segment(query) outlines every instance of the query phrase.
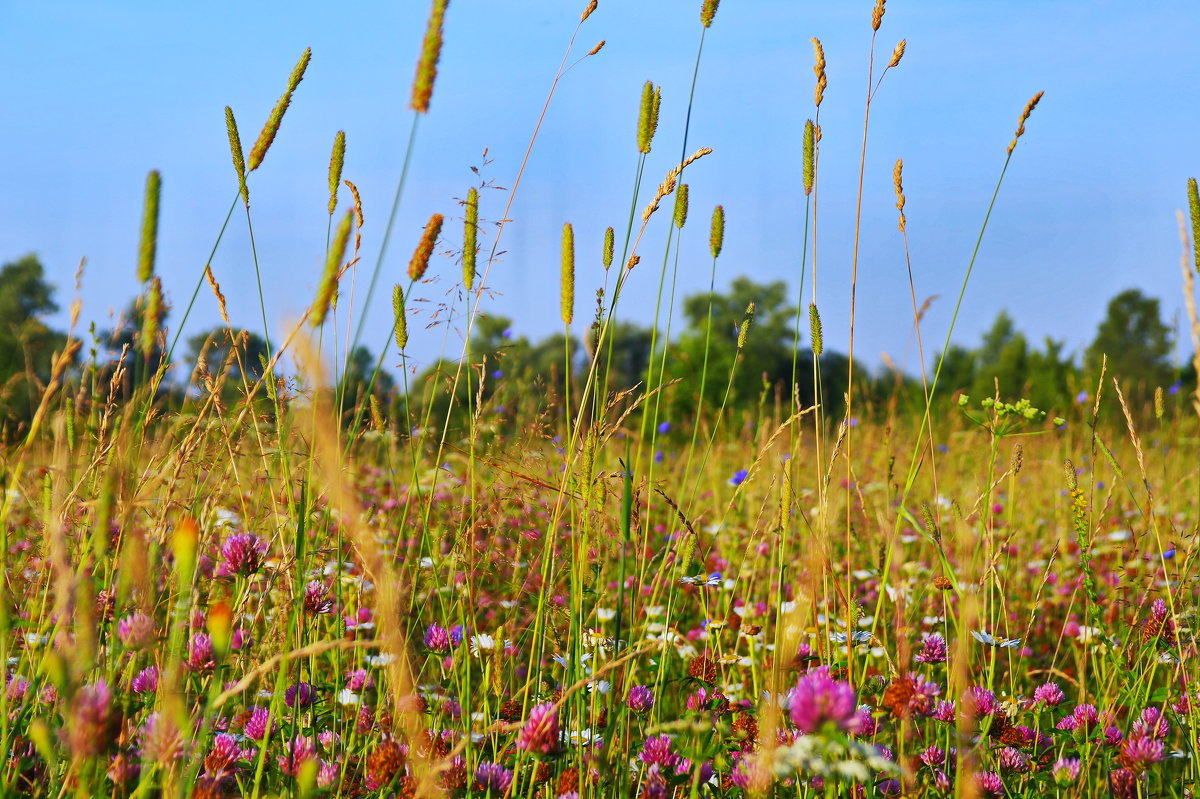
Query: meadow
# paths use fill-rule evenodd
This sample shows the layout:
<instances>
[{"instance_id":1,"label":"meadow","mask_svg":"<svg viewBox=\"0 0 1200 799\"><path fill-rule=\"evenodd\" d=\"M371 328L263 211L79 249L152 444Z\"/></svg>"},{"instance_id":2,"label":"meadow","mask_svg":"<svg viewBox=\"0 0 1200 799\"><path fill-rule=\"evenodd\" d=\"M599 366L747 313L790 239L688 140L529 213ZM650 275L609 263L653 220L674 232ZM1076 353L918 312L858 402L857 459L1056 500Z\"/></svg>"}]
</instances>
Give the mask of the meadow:
<instances>
[{"instance_id":1,"label":"meadow","mask_svg":"<svg viewBox=\"0 0 1200 799\"><path fill-rule=\"evenodd\" d=\"M669 314L672 241L685 233L707 237L715 271L724 236L724 209L688 209L688 167L715 154L684 139L679 164L662 176L641 173L658 131L660 88L648 83L630 118L640 166L625 225L608 229L603 252L577 258L572 225L561 231L561 335L533 356L487 318L487 277L503 247L504 222L481 222L478 188L471 188L453 216L434 215L419 236L390 243L411 253L406 278L392 287L393 334L362 358L348 297L359 280L369 304L394 230L389 222L372 272L357 189L341 178L345 136L336 138L330 160L326 268L311 306L280 340L256 340L227 315L218 276L205 267L188 302L215 302L226 322L189 361L179 356L155 262L160 176L149 174L137 275L142 291L107 360L96 337L77 332L78 304L21 422L8 425L0 454L5 579L0 582L0 654L7 666L0 702L0 786L10 796L356 796L588 799L592 797L1184 797L1196 794L1200 705L1196 647L1199 399L1194 372L1154 385L1099 362L1063 378L1062 397L983 373L983 394L946 376L952 330L925 330L915 289L911 320L929 368L903 379L870 379L853 350L835 359L824 348L819 306L802 295L793 305L794 343L771 381L763 378L756 302L738 313L736 336L714 326L714 289L700 305L692 339L653 335L643 360L630 359L619 300L633 271L659 268L640 242L650 225L671 230L658 279L661 313ZM463 350L418 374L407 364L408 326L436 252L453 250ZM310 64L305 51L248 153L232 110L226 109L232 164L228 225L251 220L249 193ZM814 281L825 54L814 39L813 109L796 167L804 197L802 291ZM429 112L448 2L434 0L410 99L415 115ZM1190 181L1191 220L1180 216L1193 345L1200 364L1200 324L1189 292L1199 263L1200 199ZM873 80L902 65L906 43L875 51L886 2L863 5ZM996 203L1009 161L1035 132L1039 94L1013 113L1012 143L997 155ZM699 38L719 21L718 0L699 2ZM898 228L906 231L902 162L894 172ZM572 42L562 66L592 54ZM595 312L575 313L599 282ZM964 293L976 255L965 253Z\"/></svg>"}]
</instances>

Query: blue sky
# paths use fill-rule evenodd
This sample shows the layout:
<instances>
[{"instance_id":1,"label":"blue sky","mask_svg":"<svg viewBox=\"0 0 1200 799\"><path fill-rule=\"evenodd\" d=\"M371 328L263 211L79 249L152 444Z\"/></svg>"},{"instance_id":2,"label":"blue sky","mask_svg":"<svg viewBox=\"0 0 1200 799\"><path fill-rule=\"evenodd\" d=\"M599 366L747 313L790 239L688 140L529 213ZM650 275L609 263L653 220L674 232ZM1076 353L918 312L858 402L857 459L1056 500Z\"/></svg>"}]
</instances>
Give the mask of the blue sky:
<instances>
[{"instance_id":1,"label":"blue sky","mask_svg":"<svg viewBox=\"0 0 1200 799\"><path fill-rule=\"evenodd\" d=\"M919 299L937 294L924 326L927 348L942 340L965 268L1020 110L1035 91L1046 92L1013 159L977 263L954 339L972 345L1003 308L1034 341L1049 334L1079 352L1091 339L1109 298L1131 285L1160 298L1169 323L1182 308L1175 209L1185 206L1185 179L1198 173L1200 9L1192 2L893 0L878 38L881 60L905 37L906 59L885 80L871 112L859 266L857 354L877 365L882 353L912 371L916 366L908 290L891 189L891 164L904 157L910 244ZM380 242L412 118L407 103L428 2L401 3L7 3L0 7L0 104L6 115L0 130L0 262L36 252L68 307L77 263L85 255L84 316L101 326L139 290L134 275L144 181L150 168L164 175L158 264L177 323L237 189L224 130L223 107L233 106L248 150L302 49L312 46L313 60L270 154L250 182L254 226L273 336L312 300L324 257L329 149L337 129L347 131L346 176L362 189L366 220L359 300ZM798 285L803 206L799 155L803 122L812 115L812 35L825 42L830 80L822 112L818 297L829 347L846 350L854 212L872 2L724 1L706 38L688 146L715 149L690 171L692 217L683 237L679 295L708 288L707 219L713 204L726 206L728 225L717 285L741 274ZM515 318L515 331L536 338L558 330L558 240L563 221L574 223L579 254L576 329L588 322L593 290L602 283L599 247L605 225L624 226L636 162L634 133L639 89L647 78L663 86L662 120L644 181L651 192L678 155L699 28L699 0L603 0L576 43L580 55L602 38L606 49L574 68L560 84L514 204L483 308ZM414 163L381 281L384 290L401 278L425 220L435 210L450 217L442 250L461 246L460 206L487 148L486 177L510 188L548 89L583 4L553 0L453 0L431 113L420 123ZM236 323L261 328L244 214L238 213L212 262ZM418 362L460 349L461 320L424 330L438 304L453 299L461 271L450 257L437 257L409 346ZM651 321L667 213L652 225L622 308L625 318ZM390 329L389 291L381 290L368 313L368 340L376 351ZM187 327L194 332L219 322L215 303L205 290ZM486 191L481 217L499 219L508 195Z\"/></svg>"}]
</instances>

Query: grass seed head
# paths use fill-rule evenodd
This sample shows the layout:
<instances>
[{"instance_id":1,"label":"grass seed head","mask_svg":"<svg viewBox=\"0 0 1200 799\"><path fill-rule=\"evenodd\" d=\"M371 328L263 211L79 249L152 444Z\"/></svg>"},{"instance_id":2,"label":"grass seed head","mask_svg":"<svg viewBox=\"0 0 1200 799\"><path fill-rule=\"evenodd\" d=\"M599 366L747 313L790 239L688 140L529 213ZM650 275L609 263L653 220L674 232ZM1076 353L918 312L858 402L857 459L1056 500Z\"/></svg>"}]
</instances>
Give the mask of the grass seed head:
<instances>
[{"instance_id":1,"label":"grass seed head","mask_svg":"<svg viewBox=\"0 0 1200 799\"><path fill-rule=\"evenodd\" d=\"M606 40L601 40L585 55L592 56L598 53L606 44Z\"/></svg>"},{"instance_id":2,"label":"grass seed head","mask_svg":"<svg viewBox=\"0 0 1200 799\"><path fill-rule=\"evenodd\" d=\"M803 142L803 178L805 195L811 195L815 180L815 126L812 120L806 120Z\"/></svg>"},{"instance_id":3,"label":"grass seed head","mask_svg":"<svg viewBox=\"0 0 1200 799\"><path fill-rule=\"evenodd\" d=\"M898 66L905 53L906 47L906 40L901 40L895 47L887 68L892 68Z\"/></svg>"},{"instance_id":4,"label":"grass seed head","mask_svg":"<svg viewBox=\"0 0 1200 799\"><path fill-rule=\"evenodd\" d=\"M335 137L331 154L329 173L329 184L330 194L328 206L328 212L331 217L336 209L337 201L337 195L344 164L345 152L345 131L338 131Z\"/></svg>"},{"instance_id":5,"label":"grass seed head","mask_svg":"<svg viewBox=\"0 0 1200 799\"><path fill-rule=\"evenodd\" d=\"M403 351L406 347L408 340L408 331L406 313L406 303L402 287L397 282L393 289L393 301L394 323L395 340L399 350Z\"/></svg>"},{"instance_id":6,"label":"grass seed head","mask_svg":"<svg viewBox=\"0 0 1200 799\"><path fill-rule=\"evenodd\" d=\"M1194 261L1196 269L1200 273L1200 193L1196 178L1189 178L1187 182L1187 188L1189 212L1192 229L1192 240L1194 251Z\"/></svg>"},{"instance_id":7,"label":"grass seed head","mask_svg":"<svg viewBox=\"0 0 1200 799\"><path fill-rule=\"evenodd\" d=\"M469 190L465 204L464 236L463 243L463 276L464 288L468 291L472 290L476 270L477 254L478 210L479 194L477 189L473 187Z\"/></svg>"},{"instance_id":8,"label":"grass seed head","mask_svg":"<svg viewBox=\"0 0 1200 799\"><path fill-rule=\"evenodd\" d=\"M581 23L585 21L598 7L598 0L591 0L581 15L580 20Z\"/></svg>"},{"instance_id":9,"label":"grass seed head","mask_svg":"<svg viewBox=\"0 0 1200 799\"><path fill-rule=\"evenodd\" d=\"M606 271L610 268L613 261L614 254L615 236L614 230L611 226L606 228L604 236L603 251L602 258L603 266Z\"/></svg>"},{"instance_id":10,"label":"grass seed head","mask_svg":"<svg viewBox=\"0 0 1200 799\"><path fill-rule=\"evenodd\" d=\"M744 348L748 335L749 330L753 322L756 311L755 303L752 302L747 305L744 318L740 326L737 341L737 350L739 351Z\"/></svg>"},{"instance_id":11,"label":"grass seed head","mask_svg":"<svg viewBox=\"0 0 1200 799\"><path fill-rule=\"evenodd\" d=\"M411 106L417 113L428 113L429 106L437 74L437 66L443 44L443 31L445 15L449 0L433 0L432 6L412 88Z\"/></svg>"},{"instance_id":12,"label":"grass seed head","mask_svg":"<svg viewBox=\"0 0 1200 799\"><path fill-rule=\"evenodd\" d=\"M242 145L234 114L230 106L225 106L225 113L228 138L230 143L231 155L239 183L239 189L244 203L248 206L248 189L246 181L246 167Z\"/></svg>"},{"instance_id":13,"label":"grass seed head","mask_svg":"<svg viewBox=\"0 0 1200 799\"><path fill-rule=\"evenodd\" d=\"M1030 100L1026 105L1020 117L1018 127L1010 144L1007 149L1007 154L1011 156L1017 144L1018 139L1025 133L1025 124L1045 92L1039 91Z\"/></svg>"},{"instance_id":14,"label":"grass seed head","mask_svg":"<svg viewBox=\"0 0 1200 799\"><path fill-rule=\"evenodd\" d=\"M823 353L823 335L822 324L819 315L818 309L815 303L810 303L809 310L810 332L812 344L812 349L815 356L819 358Z\"/></svg>"},{"instance_id":15,"label":"grass seed head","mask_svg":"<svg viewBox=\"0 0 1200 799\"><path fill-rule=\"evenodd\" d=\"M573 228L570 223L565 223L562 231L560 297L561 303L561 317L564 324L568 325L572 324L575 300L575 252Z\"/></svg>"},{"instance_id":16,"label":"grass seed head","mask_svg":"<svg viewBox=\"0 0 1200 799\"><path fill-rule=\"evenodd\" d=\"M897 200L896 207L899 213L899 220L898 225L901 232L906 231L906 218L904 211L906 200L902 183L902 159L897 159L893 171L893 178L894 188Z\"/></svg>"},{"instance_id":17,"label":"grass seed head","mask_svg":"<svg viewBox=\"0 0 1200 799\"><path fill-rule=\"evenodd\" d=\"M408 268L408 275L412 281L419 281L424 275L428 268L430 258L443 224L444 219L442 215L434 213L425 226L423 234L414 252Z\"/></svg>"},{"instance_id":18,"label":"grass seed head","mask_svg":"<svg viewBox=\"0 0 1200 799\"><path fill-rule=\"evenodd\" d=\"M722 205L717 205L714 209L712 216L710 228L710 250L714 259L720 256L723 245L723 241L725 222L725 217L724 210Z\"/></svg>"},{"instance_id":19,"label":"grass seed head","mask_svg":"<svg viewBox=\"0 0 1200 799\"><path fill-rule=\"evenodd\" d=\"M676 202L674 212L674 223L678 229L682 229L686 222L688 211L689 189L688 184L679 184L676 194Z\"/></svg>"},{"instance_id":20,"label":"grass seed head","mask_svg":"<svg viewBox=\"0 0 1200 799\"><path fill-rule=\"evenodd\" d=\"M886 0L876 0L876 2L872 14L872 31L878 31L881 25L882 20L885 13L885 6Z\"/></svg>"},{"instance_id":21,"label":"grass seed head","mask_svg":"<svg viewBox=\"0 0 1200 799\"><path fill-rule=\"evenodd\" d=\"M341 265L347 246L354 216L353 211L347 211L339 225L336 234L329 250L322 280L311 310L310 323L313 328L319 327L323 324L336 290Z\"/></svg>"},{"instance_id":22,"label":"grass seed head","mask_svg":"<svg viewBox=\"0 0 1200 799\"><path fill-rule=\"evenodd\" d=\"M719 5L720 0L704 0L701 10L700 17L703 27L707 28L711 26Z\"/></svg>"},{"instance_id":23,"label":"grass seed head","mask_svg":"<svg viewBox=\"0 0 1200 799\"><path fill-rule=\"evenodd\" d=\"M301 81L311 59L311 48L306 48L290 75L287 89L277 102L269 116L252 149L249 158L248 167L251 172L255 170L260 166L276 136L285 113L290 104L293 93Z\"/></svg>"},{"instance_id":24,"label":"grass seed head","mask_svg":"<svg viewBox=\"0 0 1200 799\"><path fill-rule=\"evenodd\" d=\"M824 92L827 86L826 65L826 61L823 46L819 39L815 37L811 39L814 49L814 58L815 58L813 70L816 77L816 84L814 92L814 100L815 106L819 108L823 99Z\"/></svg>"},{"instance_id":25,"label":"grass seed head","mask_svg":"<svg viewBox=\"0 0 1200 799\"><path fill-rule=\"evenodd\" d=\"M158 336L162 321L165 316L162 292L161 278L156 276L151 280L147 293L143 314L140 344L143 356L149 358L153 352Z\"/></svg>"},{"instance_id":26,"label":"grass seed head","mask_svg":"<svg viewBox=\"0 0 1200 799\"><path fill-rule=\"evenodd\" d=\"M657 128L661 98L661 88L656 86L650 81L646 81L643 87L640 105L637 130L637 146L639 153L648 154Z\"/></svg>"},{"instance_id":27,"label":"grass seed head","mask_svg":"<svg viewBox=\"0 0 1200 799\"><path fill-rule=\"evenodd\" d=\"M161 176L157 170L151 170L147 177L145 193L143 222L140 242L137 274L138 280L144 283L153 277L156 257L159 205L161 186Z\"/></svg>"}]
</instances>

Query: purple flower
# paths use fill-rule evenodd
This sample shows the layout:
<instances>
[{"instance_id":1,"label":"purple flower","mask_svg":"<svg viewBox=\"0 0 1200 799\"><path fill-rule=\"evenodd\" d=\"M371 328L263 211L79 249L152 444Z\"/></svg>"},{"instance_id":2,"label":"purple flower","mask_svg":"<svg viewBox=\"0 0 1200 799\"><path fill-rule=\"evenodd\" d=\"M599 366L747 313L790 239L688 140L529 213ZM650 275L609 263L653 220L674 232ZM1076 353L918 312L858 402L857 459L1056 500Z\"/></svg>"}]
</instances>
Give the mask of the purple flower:
<instances>
[{"instance_id":1,"label":"purple flower","mask_svg":"<svg viewBox=\"0 0 1200 799\"><path fill-rule=\"evenodd\" d=\"M478 766L475 774L476 790L481 791L490 791L495 795L505 794L512 783L513 773L498 763L485 762Z\"/></svg>"},{"instance_id":2,"label":"purple flower","mask_svg":"<svg viewBox=\"0 0 1200 799\"><path fill-rule=\"evenodd\" d=\"M227 537L221 548L222 562L216 572L217 576L245 576L257 572L261 567L269 548L268 542L254 534L234 534Z\"/></svg>"},{"instance_id":3,"label":"purple flower","mask_svg":"<svg viewBox=\"0 0 1200 799\"><path fill-rule=\"evenodd\" d=\"M87 757L98 754L106 747L114 718L112 712L112 694L105 681L101 679L95 683L83 686L76 694L72 703L70 716L71 722L68 726L68 740L71 750L75 755Z\"/></svg>"},{"instance_id":4,"label":"purple flower","mask_svg":"<svg viewBox=\"0 0 1200 799\"><path fill-rule=\"evenodd\" d=\"M280 769L284 774L294 777L299 775L305 761L310 760L315 760L317 756L316 748L312 738L305 736L296 736L291 742L285 745L285 754L278 756L277 761Z\"/></svg>"},{"instance_id":5,"label":"purple flower","mask_svg":"<svg viewBox=\"0 0 1200 799\"><path fill-rule=\"evenodd\" d=\"M1163 742L1154 738L1138 736L1127 739L1121 745L1121 752L1127 762L1136 767L1143 767L1150 764L1161 762L1165 756L1165 748Z\"/></svg>"},{"instance_id":6,"label":"purple flower","mask_svg":"<svg viewBox=\"0 0 1200 799\"><path fill-rule=\"evenodd\" d=\"M943 636L937 633L933 633L924 637L922 651L916 655L914 659L918 662L934 664L947 662L947 649L946 642Z\"/></svg>"},{"instance_id":7,"label":"purple flower","mask_svg":"<svg viewBox=\"0 0 1200 799\"><path fill-rule=\"evenodd\" d=\"M1004 793L1004 787L1003 782L998 774L994 772L979 772L975 774L976 782L980 795L986 797L1001 797Z\"/></svg>"},{"instance_id":8,"label":"purple flower","mask_svg":"<svg viewBox=\"0 0 1200 799\"><path fill-rule=\"evenodd\" d=\"M190 640L188 646L188 656L183 666L192 672L205 672L211 670L215 665L212 639L206 633L196 633Z\"/></svg>"},{"instance_id":9,"label":"purple flower","mask_svg":"<svg viewBox=\"0 0 1200 799\"><path fill-rule=\"evenodd\" d=\"M931 768L935 768L944 764L945 760L945 751L935 745L931 745L921 753L920 758L923 763Z\"/></svg>"},{"instance_id":10,"label":"purple flower","mask_svg":"<svg viewBox=\"0 0 1200 799\"><path fill-rule=\"evenodd\" d=\"M1081 767L1081 761L1076 758L1067 758L1063 757L1058 759L1052 767L1052 773L1056 784L1060 787L1066 787L1075 781L1078 777Z\"/></svg>"},{"instance_id":11,"label":"purple flower","mask_svg":"<svg viewBox=\"0 0 1200 799\"><path fill-rule=\"evenodd\" d=\"M636 713L641 714L647 713L653 708L655 699L653 693L648 687L641 685L635 685L630 690L627 699L627 704L630 709Z\"/></svg>"},{"instance_id":12,"label":"purple flower","mask_svg":"<svg viewBox=\"0 0 1200 799\"><path fill-rule=\"evenodd\" d=\"M148 761L163 763L177 759L182 755L182 740L179 730L166 714L154 713L147 717L138 734L140 744L139 748L141 756Z\"/></svg>"},{"instance_id":13,"label":"purple flower","mask_svg":"<svg viewBox=\"0 0 1200 799\"><path fill-rule=\"evenodd\" d=\"M1000 751L999 764L1002 771L1010 772L1023 773L1029 769L1029 762L1025 755L1017 749L1010 747L1006 747Z\"/></svg>"},{"instance_id":14,"label":"purple flower","mask_svg":"<svg viewBox=\"0 0 1200 799\"><path fill-rule=\"evenodd\" d=\"M955 705L953 701L946 700L937 702L930 717L938 721L946 723L954 723L955 719Z\"/></svg>"},{"instance_id":15,"label":"purple flower","mask_svg":"<svg viewBox=\"0 0 1200 799\"><path fill-rule=\"evenodd\" d=\"M547 755L557 750L559 741L559 731L557 709L553 703L546 703L534 707L530 712L529 718L518 734L517 748L527 751Z\"/></svg>"},{"instance_id":16,"label":"purple flower","mask_svg":"<svg viewBox=\"0 0 1200 799\"><path fill-rule=\"evenodd\" d=\"M330 613L333 608L333 602L329 595L329 586L323 582L314 580L309 582L306 586L304 594L303 605L305 612L310 615L322 615Z\"/></svg>"},{"instance_id":17,"label":"purple flower","mask_svg":"<svg viewBox=\"0 0 1200 799\"><path fill-rule=\"evenodd\" d=\"M991 715L997 708L994 692L980 686L971 686L964 697L964 702L975 718Z\"/></svg>"},{"instance_id":18,"label":"purple flower","mask_svg":"<svg viewBox=\"0 0 1200 799\"><path fill-rule=\"evenodd\" d=\"M435 653L444 654L450 651L451 647L451 639L449 634L446 629L435 623L429 625L424 636L424 644L426 648Z\"/></svg>"},{"instance_id":19,"label":"purple flower","mask_svg":"<svg viewBox=\"0 0 1200 799\"><path fill-rule=\"evenodd\" d=\"M159 682L159 672L157 666L151 666L142 670L131 679L130 687L133 692L143 694L152 693L157 690Z\"/></svg>"},{"instance_id":20,"label":"purple flower","mask_svg":"<svg viewBox=\"0 0 1200 799\"><path fill-rule=\"evenodd\" d=\"M671 423L668 421L664 421L659 424L657 428L659 433L663 433L664 434L670 431L671 427Z\"/></svg>"},{"instance_id":21,"label":"purple flower","mask_svg":"<svg viewBox=\"0 0 1200 799\"><path fill-rule=\"evenodd\" d=\"M270 712L268 708L258 707L254 707L249 718L245 723L243 731L246 736L252 740L261 741L267 734L269 728Z\"/></svg>"},{"instance_id":22,"label":"purple flower","mask_svg":"<svg viewBox=\"0 0 1200 799\"><path fill-rule=\"evenodd\" d=\"M1127 768L1120 768L1112 771L1109 778L1112 798L1117 799L1137 799L1145 794L1139 789L1140 780L1137 773Z\"/></svg>"},{"instance_id":23,"label":"purple flower","mask_svg":"<svg viewBox=\"0 0 1200 799\"><path fill-rule=\"evenodd\" d=\"M1160 739L1166 738L1170 731L1170 724L1161 711L1156 707L1148 707L1141 712L1139 720L1131 726L1130 737L1150 737Z\"/></svg>"},{"instance_id":24,"label":"purple flower","mask_svg":"<svg viewBox=\"0 0 1200 799\"><path fill-rule=\"evenodd\" d=\"M732 485L737 486L744 482L748 475L748 471L744 469L738 469L728 482Z\"/></svg>"},{"instance_id":25,"label":"purple flower","mask_svg":"<svg viewBox=\"0 0 1200 799\"><path fill-rule=\"evenodd\" d=\"M1047 682L1035 689L1033 696L1034 702L1052 707L1060 704L1065 698L1064 694L1060 687L1054 682Z\"/></svg>"},{"instance_id":26,"label":"purple flower","mask_svg":"<svg viewBox=\"0 0 1200 799\"><path fill-rule=\"evenodd\" d=\"M831 724L844 731L853 732L857 730L857 704L855 690L846 682L834 680L825 666L813 670L800 678L790 694L790 716L793 723L800 731L809 734L817 731L826 724Z\"/></svg>"},{"instance_id":27,"label":"purple flower","mask_svg":"<svg viewBox=\"0 0 1200 799\"><path fill-rule=\"evenodd\" d=\"M117 637L126 648L134 650L149 648L154 642L157 636L157 631L153 619L141 611L137 611L119 620L117 624Z\"/></svg>"},{"instance_id":28,"label":"purple flower","mask_svg":"<svg viewBox=\"0 0 1200 799\"><path fill-rule=\"evenodd\" d=\"M204 760L205 771L211 776L220 776L232 770L236 762L242 758L242 750L238 744L237 736L222 733L215 736L213 747Z\"/></svg>"},{"instance_id":29,"label":"purple flower","mask_svg":"<svg viewBox=\"0 0 1200 799\"><path fill-rule=\"evenodd\" d=\"M647 737L639 757L643 762L649 765L657 764L662 767L673 768L680 762L680 756L671 750L671 739L667 734Z\"/></svg>"},{"instance_id":30,"label":"purple flower","mask_svg":"<svg viewBox=\"0 0 1200 799\"><path fill-rule=\"evenodd\" d=\"M352 691L357 692L366 689L372 689L375 685L375 679L364 669L358 669L347 674L347 688Z\"/></svg>"},{"instance_id":31,"label":"purple flower","mask_svg":"<svg viewBox=\"0 0 1200 799\"><path fill-rule=\"evenodd\" d=\"M290 708L297 707L303 708L312 705L316 699L316 691L312 685L306 682L298 682L287 689L285 693L285 705Z\"/></svg>"}]
</instances>

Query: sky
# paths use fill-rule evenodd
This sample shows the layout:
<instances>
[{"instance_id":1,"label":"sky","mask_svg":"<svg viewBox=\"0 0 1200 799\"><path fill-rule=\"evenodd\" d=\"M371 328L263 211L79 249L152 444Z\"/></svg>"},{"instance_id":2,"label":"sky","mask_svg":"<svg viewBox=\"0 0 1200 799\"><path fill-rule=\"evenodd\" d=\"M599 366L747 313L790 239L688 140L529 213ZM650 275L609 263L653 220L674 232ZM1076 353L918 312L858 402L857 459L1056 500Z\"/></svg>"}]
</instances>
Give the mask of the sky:
<instances>
[{"instance_id":1,"label":"sky","mask_svg":"<svg viewBox=\"0 0 1200 799\"><path fill-rule=\"evenodd\" d=\"M918 368L903 239L897 229L891 166L903 157L909 244L917 301L937 295L921 325L927 351L939 349L1021 110L1034 92L1045 91L1009 166L968 284L953 341L973 346L1002 309L1034 343L1053 336L1078 355L1092 338L1110 297L1132 286L1160 299L1168 324L1183 320L1177 209L1186 208L1185 179L1200 173L1199 59L1200 7L1190 0L1131 3L1106 0L891 0L876 42L876 70L899 39L907 39L906 57L884 79L870 109L859 238L855 355L874 367L889 359L911 373ZM414 122L407 102L430 3L71 2L0 3L0 151L0 264L36 252L64 308L48 321L63 328L81 257L83 318L103 329L139 290L135 270L146 174L157 168L163 180L157 267L177 326L225 220L237 186L225 131L224 106L233 107L248 151L302 50L312 47L312 62L262 167L250 176L251 219L273 339L311 303L323 268L328 212L328 159L335 132L347 132L345 176L360 188L364 205L363 250L353 298L361 309ZM708 215L718 202L727 210L725 246L717 267L718 290L739 274L799 289L805 201L801 186L801 131L814 112L811 36L823 40L828 62L817 195L817 296L828 348L846 351L872 7L870 0L725 0L705 36L687 146L714 152L687 170L692 212L681 241L677 298L708 290ZM599 256L605 226L625 229L638 159L635 136L640 86L649 79L662 87L661 122L646 166L641 204L678 159L701 25L698 0L603 0L579 32L572 61L603 38L605 49L575 65L558 83L513 202L480 308L513 319L513 333L535 339L559 331L559 239L563 222L573 223L577 243L576 333L590 321L595 290L605 282ZM377 352L391 330L390 287L401 280L425 221L436 211L449 220L426 282L414 291L410 364L462 351L461 268L449 251L461 248L461 197L482 179L510 190L584 3L565 0L452 0L431 111L418 124L412 162L375 298L367 309L364 340ZM236 326L262 329L246 214L237 210L210 261ZM620 318L650 324L665 251L669 206L651 223L620 306ZM188 335L220 323L215 300L204 288L183 330ZM509 192L485 189L480 214L488 222L502 218ZM497 228L485 223L484 254Z\"/></svg>"}]
</instances>

